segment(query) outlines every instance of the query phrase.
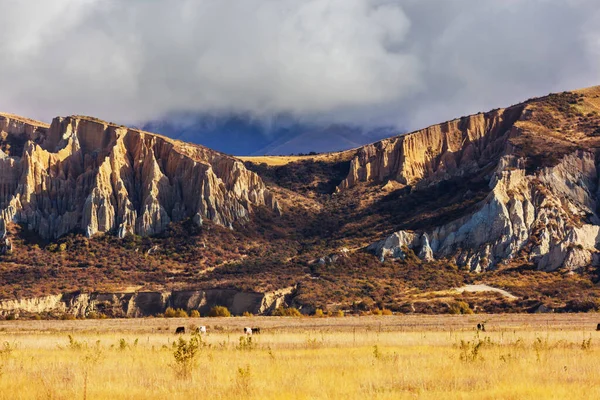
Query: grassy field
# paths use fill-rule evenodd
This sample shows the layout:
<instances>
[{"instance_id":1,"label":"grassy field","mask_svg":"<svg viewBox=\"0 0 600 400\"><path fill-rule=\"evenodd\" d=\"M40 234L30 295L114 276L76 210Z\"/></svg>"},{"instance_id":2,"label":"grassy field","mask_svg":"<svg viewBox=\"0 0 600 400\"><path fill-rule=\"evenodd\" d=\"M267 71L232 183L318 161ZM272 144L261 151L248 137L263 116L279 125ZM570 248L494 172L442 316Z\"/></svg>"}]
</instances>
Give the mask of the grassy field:
<instances>
[{"instance_id":1,"label":"grassy field","mask_svg":"<svg viewBox=\"0 0 600 400\"><path fill-rule=\"evenodd\" d=\"M396 399L400 398L455 399L599 398L600 392L600 332L594 331L600 318L597 314L538 315L402 316L323 318L140 319L67 321L3 321L0 325L0 399L193 399L198 398L303 399ZM209 333L196 342L192 335L175 336L176 326L208 325ZM259 326L263 332L249 340L241 334L243 326ZM485 321L486 332L476 332L475 325Z\"/></svg>"}]
</instances>

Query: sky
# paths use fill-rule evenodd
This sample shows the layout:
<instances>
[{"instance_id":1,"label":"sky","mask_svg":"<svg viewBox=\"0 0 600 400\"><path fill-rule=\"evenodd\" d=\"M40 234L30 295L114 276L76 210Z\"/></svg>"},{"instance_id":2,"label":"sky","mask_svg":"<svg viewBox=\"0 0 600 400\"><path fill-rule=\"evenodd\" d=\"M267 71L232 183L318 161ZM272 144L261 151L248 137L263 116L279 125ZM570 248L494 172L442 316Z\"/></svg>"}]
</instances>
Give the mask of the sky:
<instances>
[{"instance_id":1,"label":"sky","mask_svg":"<svg viewBox=\"0 0 600 400\"><path fill-rule=\"evenodd\" d=\"M0 110L47 121L58 115L85 114L116 122L135 124L173 112L246 112L265 118L278 113L290 113L304 119L377 125L393 125L410 130L464 115L510 105L534 96L600 84L600 8L595 0L185 0L0 0Z\"/></svg>"}]
</instances>

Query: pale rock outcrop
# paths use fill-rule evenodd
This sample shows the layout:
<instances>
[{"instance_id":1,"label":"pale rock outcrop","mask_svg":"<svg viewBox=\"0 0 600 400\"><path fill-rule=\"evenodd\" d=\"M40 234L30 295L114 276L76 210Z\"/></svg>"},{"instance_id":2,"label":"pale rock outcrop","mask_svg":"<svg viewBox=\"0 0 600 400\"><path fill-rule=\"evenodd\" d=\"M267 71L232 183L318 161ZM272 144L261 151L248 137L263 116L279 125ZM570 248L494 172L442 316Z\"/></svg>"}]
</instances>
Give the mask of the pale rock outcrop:
<instances>
[{"instance_id":1,"label":"pale rock outcrop","mask_svg":"<svg viewBox=\"0 0 600 400\"><path fill-rule=\"evenodd\" d=\"M6 300L0 301L0 315L6 315L11 313L20 312L40 313L49 311L60 312L66 312L66 305L62 300L63 295L52 295L50 296L46 296L34 298L13 300Z\"/></svg>"},{"instance_id":2,"label":"pale rock outcrop","mask_svg":"<svg viewBox=\"0 0 600 400\"><path fill-rule=\"evenodd\" d=\"M245 292L227 289L218 289L160 292L112 293L75 293L26 299L0 301L0 316L23 313L68 313L80 317L88 316L92 312L102 313L114 317L141 317L164 313L168 307L179 308L189 311L198 310L202 315L206 315L212 307L219 305L227 307L235 315L240 315L247 312L257 315L267 314L273 311L286 302L293 293L295 286L265 293Z\"/></svg>"},{"instance_id":3,"label":"pale rock outcrop","mask_svg":"<svg viewBox=\"0 0 600 400\"><path fill-rule=\"evenodd\" d=\"M359 182L384 182L389 179L405 185L417 184L423 186L452 177L461 176L478 169L490 162L495 161L506 148L507 140L514 128L513 124L521 115L524 106L520 105L506 109L502 109L483 114L479 114L447 122L405 135L383 140L360 148L356 156L352 159L348 176L337 186L340 191L354 186Z\"/></svg>"},{"instance_id":4,"label":"pale rock outcrop","mask_svg":"<svg viewBox=\"0 0 600 400\"><path fill-rule=\"evenodd\" d=\"M526 175L522 161L513 156L506 156L499 162L497 170L489 183L492 190L476 212L427 232L396 232L389 237L368 247L383 259L389 257L404 258L403 248L413 249L423 259L450 258L474 271L490 269L517 257L524 257L537 265L539 269L549 271L562 267L569 270L574 270L596 262L600 237L599 219L596 211L597 207L598 173L593 153L578 151L564 157L556 166L544 168L532 175ZM532 245L528 251L526 244Z\"/></svg>"},{"instance_id":5,"label":"pale rock outcrop","mask_svg":"<svg viewBox=\"0 0 600 400\"><path fill-rule=\"evenodd\" d=\"M6 222L22 222L45 238L56 238L69 232L80 230L90 236L111 231L122 237L129 233L153 235L164 231L169 223L191 218L200 226L204 218L224 226L247 221L254 207L265 206L280 214L281 210L277 201L258 176L245 168L241 161L199 146L190 145L145 132L114 125L87 117L56 118L49 127L13 120L8 116L0 114L0 131L19 136L26 140L22 157L0 157L0 233L4 232Z\"/></svg>"}]
</instances>

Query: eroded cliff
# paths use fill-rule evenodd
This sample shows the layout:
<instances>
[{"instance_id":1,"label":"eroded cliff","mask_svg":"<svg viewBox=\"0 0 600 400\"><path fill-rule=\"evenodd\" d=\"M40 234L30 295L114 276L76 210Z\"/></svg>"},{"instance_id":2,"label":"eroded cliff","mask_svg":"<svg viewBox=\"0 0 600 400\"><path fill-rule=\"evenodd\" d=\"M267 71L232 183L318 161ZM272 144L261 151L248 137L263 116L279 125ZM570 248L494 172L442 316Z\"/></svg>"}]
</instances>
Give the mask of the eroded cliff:
<instances>
[{"instance_id":1,"label":"eroded cliff","mask_svg":"<svg viewBox=\"0 0 600 400\"><path fill-rule=\"evenodd\" d=\"M92 312L112 317L136 317L151 316L164 313L167 308L182 309L188 311L197 310L205 317L213 306L225 306L235 315L242 315L245 311L257 315L268 314L286 303L293 292L294 286L271 292L260 293L221 289L179 291L165 292L107 293L73 293L25 299L0 301L0 316L14 314L43 314L60 315L66 313L83 318L89 316Z\"/></svg>"},{"instance_id":2,"label":"eroded cliff","mask_svg":"<svg viewBox=\"0 0 600 400\"><path fill-rule=\"evenodd\" d=\"M562 267L571 270L597 264L600 241L600 219L597 213L598 198L598 143L596 131L599 123L596 90L589 96L585 96L588 90L578 94L566 93L523 104L502 122L494 118L499 115L507 115L506 110L469 118L464 121L479 121L479 129L466 129L464 145L450 153L461 157L453 158L438 150L438 160L450 157L451 163L434 162L434 167L422 161L427 157L405 156L405 147L385 156L373 157L367 162L361 162L361 152L355 161L360 170L369 170L369 165L380 165L382 159L398 158L404 161L384 174L379 173L367 179L400 179L407 184L429 182L441 173L445 176L467 174L469 169L493 161L497 165L489 180L490 193L480 204L476 211L448 223L423 231L400 231L368 247L383 259L387 257L404 258L409 248L423 259L448 258L474 271L494 269L512 262L530 263L542 270L552 271ZM476 135L485 145L483 149L473 148L471 142L471 132L488 132L483 137ZM429 138L428 130L413 133L414 140Z\"/></svg>"},{"instance_id":3,"label":"eroded cliff","mask_svg":"<svg viewBox=\"0 0 600 400\"><path fill-rule=\"evenodd\" d=\"M280 210L277 201L258 176L247 170L239 160L199 146L190 145L153 134L108 123L87 117L55 118L50 127L0 114L0 133L7 143L22 143L22 154L3 153L0 159L0 226L3 236L7 222L23 223L44 238L56 238L73 231L83 231L89 236L114 230L121 238L128 233L150 235L162 232L170 222L191 218L200 225L205 218L224 226L247 221L254 207L265 206L279 214Z\"/></svg>"},{"instance_id":4,"label":"eroded cliff","mask_svg":"<svg viewBox=\"0 0 600 400\"><path fill-rule=\"evenodd\" d=\"M484 114L478 114L437 125L406 135L388 139L360 148L351 162L349 174L338 188L342 190L355 186L359 182L382 182L392 180L404 185L425 184L467 174L497 160L506 149L507 141L514 127L514 123L519 119L524 109L523 104L509 108L497 110Z\"/></svg>"}]
</instances>

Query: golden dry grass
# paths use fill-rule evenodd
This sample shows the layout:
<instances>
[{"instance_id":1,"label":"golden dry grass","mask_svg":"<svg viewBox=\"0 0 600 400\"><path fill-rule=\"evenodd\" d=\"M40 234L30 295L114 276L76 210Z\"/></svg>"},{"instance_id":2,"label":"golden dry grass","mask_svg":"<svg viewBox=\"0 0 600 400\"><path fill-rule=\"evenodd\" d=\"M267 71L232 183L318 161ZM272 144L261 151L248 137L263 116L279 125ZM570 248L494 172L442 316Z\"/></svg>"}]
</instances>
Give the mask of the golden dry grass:
<instances>
[{"instance_id":1,"label":"golden dry grass","mask_svg":"<svg viewBox=\"0 0 600 400\"><path fill-rule=\"evenodd\" d=\"M357 149L351 149L346 151L327 153L322 153L315 155L291 156L246 156L236 157L245 162L248 161L256 164L260 164L264 163L270 166L281 166L289 164L289 163L305 161L312 161L316 162L321 161L331 163L351 160Z\"/></svg>"},{"instance_id":2,"label":"golden dry grass","mask_svg":"<svg viewBox=\"0 0 600 400\"><path fill-rule=\"evenodd\" d=\"M600 394L600 333L594 332L597 315L583 315L481 316L424 317L414 316L331 318L252 318L164 320L44 321L2 323L0 339L5 344L0 355L0 399L187 399L200 398L223 399L234 398L257 399L363 399L368 398L481 399L598 398ZM192 324L209 324L209 334L202 339L208 344L197 354L198 365L189 379L178 378L172 367L174 363L172 342L178 339L173 333L175 326ZM261 326L263 334L253 336L253 349L239 349L241 326ZM487 333L476 333L473 324L486 320ZM75 344L70 346L68 334L73 336Z\"/></svg>"}]
</instances>

